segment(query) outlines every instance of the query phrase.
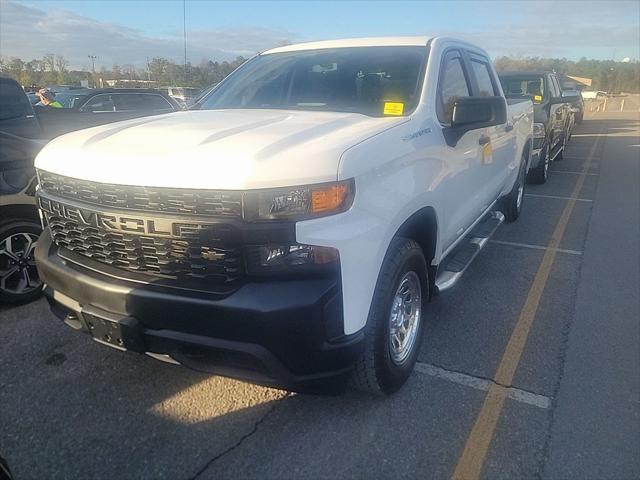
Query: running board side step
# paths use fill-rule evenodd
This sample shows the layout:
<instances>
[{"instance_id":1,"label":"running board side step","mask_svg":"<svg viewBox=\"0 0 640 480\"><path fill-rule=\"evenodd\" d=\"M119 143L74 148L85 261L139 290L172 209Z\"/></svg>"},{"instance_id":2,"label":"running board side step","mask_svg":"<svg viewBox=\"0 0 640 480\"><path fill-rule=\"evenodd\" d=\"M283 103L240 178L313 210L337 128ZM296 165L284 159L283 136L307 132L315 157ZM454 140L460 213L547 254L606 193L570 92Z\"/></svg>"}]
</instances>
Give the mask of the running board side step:
<instances>
[{"instance_id":1,"label":"running board side step","mask_svg":"<svg viewBox=\"0 0 640 480\"><path fill-rule=\"evenodd\" d=\"M488 242L497 229L504 222L504 215L498 211L492 211L481 221L478 224L444 261L438 270L435 283L436 293L445 291L453 287L459 280L477 255Z\"/></svg>"}]
</instances>

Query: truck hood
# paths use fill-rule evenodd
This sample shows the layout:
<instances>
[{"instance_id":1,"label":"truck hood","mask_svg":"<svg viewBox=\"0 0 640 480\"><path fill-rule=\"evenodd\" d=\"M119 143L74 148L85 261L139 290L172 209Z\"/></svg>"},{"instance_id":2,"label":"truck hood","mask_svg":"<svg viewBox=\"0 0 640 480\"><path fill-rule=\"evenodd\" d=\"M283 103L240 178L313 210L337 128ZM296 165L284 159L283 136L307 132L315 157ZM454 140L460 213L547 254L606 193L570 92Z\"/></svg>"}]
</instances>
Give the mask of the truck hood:
<instances>
[{"instance_id":1,"label":"truck hood","mask_svg":"<svg viewBox=\"0 0 640 480\"><path fill-rule=\"evenodd\" d=\"M374 118L355 113L309 112L282 110L246 110L188 111L125 121L73 132L54 139L37 156L35 164L37 168L69 177L106 183L161 187L216 189L247 189L298 185L336 180L339 161L343 152L361 141L393 126L405 122L407 118Z\"/></svg>"}]
</instances>

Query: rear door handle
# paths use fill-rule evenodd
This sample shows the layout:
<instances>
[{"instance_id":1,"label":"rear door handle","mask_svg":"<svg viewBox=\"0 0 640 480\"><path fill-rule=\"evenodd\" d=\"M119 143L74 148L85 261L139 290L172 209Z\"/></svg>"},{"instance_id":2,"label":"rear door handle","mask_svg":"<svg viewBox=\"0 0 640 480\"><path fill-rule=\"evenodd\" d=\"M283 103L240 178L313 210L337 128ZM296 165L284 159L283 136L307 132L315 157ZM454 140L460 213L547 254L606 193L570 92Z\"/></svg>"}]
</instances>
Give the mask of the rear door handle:
<instances>
[{"instance_id":1,"label":"rear door handle","mask_svg":"<svg viewBox=\"0 0 640 480\"><path fill-rule=\"evenodd\" d=\"M490 137L486 135L482 135L479 139L479 144L481 145L485 145L489 143L490 141Z\"/></svg>"},{"instance_id":2,"label":"rear door handle","mask_svg":"<svg viewBox=\"0 0 640 480\"><path fill-rule=\"evenodd\" d=\"M505 127L505 131L508 132L512 131L514 128L513 124L508 123Z\"/></svg>"}]
</instances>

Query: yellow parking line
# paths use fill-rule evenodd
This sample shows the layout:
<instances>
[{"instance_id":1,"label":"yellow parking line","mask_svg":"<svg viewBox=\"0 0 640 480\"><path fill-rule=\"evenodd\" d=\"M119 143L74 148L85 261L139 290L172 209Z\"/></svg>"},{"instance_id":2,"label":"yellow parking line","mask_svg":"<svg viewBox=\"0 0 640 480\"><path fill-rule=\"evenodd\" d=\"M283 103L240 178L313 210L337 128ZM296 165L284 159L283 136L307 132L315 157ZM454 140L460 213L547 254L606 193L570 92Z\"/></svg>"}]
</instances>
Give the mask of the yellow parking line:
<instances>
[{"instance_id":1,"label":"yellow parking line","mask_svg":"<svg viewBox=\"0 0 640 480\"><path fill-rule=\"evenodd\" d=\"M494 435L496 426L509 390L499 385L510 386L512 382L522 354L556 255L577 199L583 185L592 160L604 129L602 127L591 148L586 162L556 226L534 279L518 319L494 376L495 383L492 383L473 427L468 437L463 451L452 476L453 480L474 480L480 478L481 473L487 453Z\"/></svg>"}]
</instances>

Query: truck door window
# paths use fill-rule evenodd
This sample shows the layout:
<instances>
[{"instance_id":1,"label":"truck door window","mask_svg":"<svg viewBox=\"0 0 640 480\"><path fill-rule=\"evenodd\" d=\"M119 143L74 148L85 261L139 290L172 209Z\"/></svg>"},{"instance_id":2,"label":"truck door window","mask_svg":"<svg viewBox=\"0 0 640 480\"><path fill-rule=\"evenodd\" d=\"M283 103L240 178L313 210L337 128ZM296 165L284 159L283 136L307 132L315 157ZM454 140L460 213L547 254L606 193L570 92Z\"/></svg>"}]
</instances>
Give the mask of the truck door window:
<instances>
[{"instance_id":1,"label":"truck door window","mask_svg":"<svg viewBox=\"0 0 640 480\"><path fill-rule=\"evenodd\" d=\"M168 101L160 95L154 94L149 94L124 93L111 95L115 107L115 111L121 112L132 111L169 111L173 110Z\"/></svg>"},{"instance_id":2,"label":"truck door window","mask_svg":"<svg viewBox=\"0 0 640 480\"><path fill-rule=\"evenodd\" d=\"M437 115L440 122L444 124L450 124L452 119L454 103L458 98L471 96L469 86L464 70L461 55L456 51L446 53L444 61L441 67L438 89Z\"/></svg>"},{"instance_id":3,"label":"truck door window","mask_svg":"<svg viewBox=\"0 0 640 480\"><path fill-rule=\"evenodd\" d=\"M505 77L501 78L501 81L504 92L507 97L528 96L532 99L533 103L541 103L545 98L546 93L544 85L544 78L536 76L534 77L522 77Z\"/></svg>"},{"instance_id":4,"label":"truck door window","mask_svg":"<svg viewBox=\"0 0 640 480\"><path fill-rule=\"evenodd\" d=\"M471 64L477 82L478 92L479 96L496 96L497 94L493 83L488 65L484 62L472 59Z\"/></svg>"},{"instance_id":5,"label":"truck door window","mask_svg":"<svg viewBox=\"0 0 640 480\"><path fill-rule=\"evenodd\" d=\"M84 112L111 112L115 111L115 107L111 98L110 94L100 94L90 99L80 110Z\"/></svg>"},{"instance_id":6,"label":"truck door window","mask_svg":"<svg viewBox=\"0 0 640 480\"><path fill-rule=\"evenodd\" d=\"M560 95L560 90L559 85L555 76L550 76L550 80L552 95L554 97L559 97Z\"/></svg>"}]
</instances>

